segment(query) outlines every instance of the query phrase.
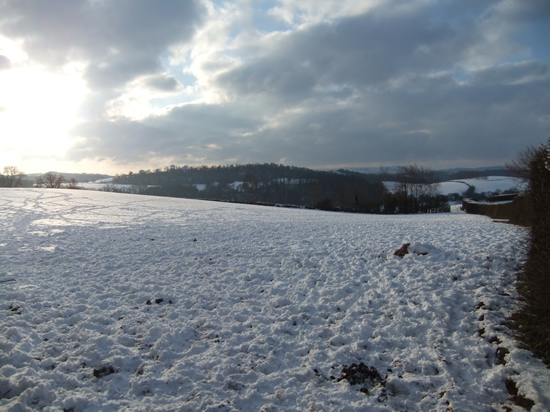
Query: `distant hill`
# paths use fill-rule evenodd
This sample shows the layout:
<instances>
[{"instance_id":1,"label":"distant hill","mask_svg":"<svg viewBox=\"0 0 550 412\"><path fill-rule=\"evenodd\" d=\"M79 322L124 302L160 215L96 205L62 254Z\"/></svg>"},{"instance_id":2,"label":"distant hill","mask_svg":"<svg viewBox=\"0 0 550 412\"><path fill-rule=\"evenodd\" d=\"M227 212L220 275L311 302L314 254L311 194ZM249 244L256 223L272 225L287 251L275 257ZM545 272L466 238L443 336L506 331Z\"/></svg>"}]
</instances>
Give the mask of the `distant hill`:
<instances>
[{"instance_id":1,"label":"distant hill","mask_svg":"<svg viewBox=\"0 0 550 412\"><path fill-rule=\"evenodd\" d=\"M436 180L441 182L446 181L460 179L470 179L489 176L502 176L507 177L512 176L505 166L495 166L491 167L467 168L457 168L437 170L434 171L434 176ZM376 180L376 176L380 176L381 168L347 168L345 169L339 169L338 172L343 173L357 173L363 175L371 181ZM390 176L398 172L400 167L398 166L394 166L392 167L384 168L385 172L389 173Z\"/></svg>"},{"instance_id":2,"label":"distant hill","mask_svg":"<svg viewBox=\"0 0 550 412\"><path fill-rule=\"evenodd\" d=\"M399 167L384 168L386 175L382 176L380 168L355 168L332 170L314 170L300 167L271 164L183 167L172 166L161 169L131 172L113 177L106 174L74 173L61 173L67 181L74 179L79 183L97 182L101 190L125 191L153 195L253 203L282 204L319 208L379 213L387 203L388 192L382 181L396 181ZM515 184L508 178L510 174L506 167L492 167L443 169L432 172L430 182L448 182L441 186L441 194L454 201L463 196L467 189L482 197L511 189ZM40 174L28 174L25 186L31 186ZM505 181L494 177L506 177ZM490 183L485 179L492 176ZM471 180L480 178L485 180L479 181Z\"/></svg>"},{"instance_id":3,"label":"distant hill","mask_svg":"<svg viewBox=\"0 0 550 412\"><path fill-rule=\"evenodd\" d=\"M332 209L369 211L379 207L384 193L384 185L379 181L370 181L364 176L327 171L318 171L305 168L272 164L249 164L245 165L186 167L172 166L163 170L143 171L119 175L113 180L113 184L124 184L143 187L142 193L165 196L196 198L241 202L285 204Z\"/></svg>"},{"instance_id":4,"label":"distant hill","mask_svg":"<svg viewBox=\"0 0 550 412\"><path fill-rule=\"evenodd\" d=\"M495 176L510 177L511 175L510 171L506 167L502 166L495 167L475 168L460 169L460 168L440 170L436 171L436 175L443 181L484 177L491 176Z\"/></svg>"}]
</instances>

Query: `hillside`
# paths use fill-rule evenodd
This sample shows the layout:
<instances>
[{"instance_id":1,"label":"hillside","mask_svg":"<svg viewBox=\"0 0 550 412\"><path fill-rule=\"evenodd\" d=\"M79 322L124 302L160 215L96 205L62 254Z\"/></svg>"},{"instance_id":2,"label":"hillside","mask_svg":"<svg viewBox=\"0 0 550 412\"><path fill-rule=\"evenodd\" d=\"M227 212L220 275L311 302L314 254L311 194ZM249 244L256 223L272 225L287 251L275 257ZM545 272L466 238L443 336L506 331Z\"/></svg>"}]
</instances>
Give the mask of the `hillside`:
<instances>
[{"instance_id":1,"label":"hillside","mask_svg":"<svg viewBox=\"0 0 550 412\"><path fill-rule=\"evenodd\" d=\"M550 371L511 338L505 319L516 307L515 270L524 257L527 229L496 223L485 217L462 214L395 216L335 213L86 191L46 189L0 189L0 280L0 409L80 410L85 411L130 409L139 410L336 410L523 410L510 400L515 388L540 411L550 409ZM411 253L400 259L392 253L404 243L410 243Z\"/></svg>"},{"instance_id":2,"label":"hillside","mask_svg":"<svg viewBox=\"0 0 550 412\"><path fill-rule=\"evenodd\" d=\"M250 164L245 165L186 167L169 166L165 168L118 175L113 179L113 191L119 189L143 194L249 203L286 204L328 210L340 210L373 213L394 213L398 208L401 214L409 209L406 205L396 208L390 206L399 203L399 200L389 198L393 185L388 183L400 179L399 168L388 168L381 174L381 169L341 169L334 171L321 171L304 168L271 164ZM455 169L435 171L428 171L426 183L441 183L440 192L443 196L426 199L424 209L432 211L448 211L447 200L456 201L465 196L480 199L509 190L517 190L522 183L516 179L506 176L508 173L504 168ZM83 187L92 188L92 183Z\"/></svg>"},{"instance_id":3,"label":"hillside","mask_svg":"<svg viewBox=\"0 0 550 412\"><path fill-rule=\"evenodd\" d=\"M454 193L461 194L473 186L476 193L494 193L498 191L502 192L510 190L516 190L521 191L524 189L525 183L519 179L510 177L496 176L486 176L482 178L460 179L442 182L440 189L443 194L448 195Z\"/></svg>"},{"instance_id":4,"label":"hillside","mask_svg":"<svg viewBox=\"0 0 550 412\"><path fill-rule=\"evenodd\" d=\"M305 168L270 164L251 164L246 165L187 167L170 166L163 170L143 171L116 176L114 183L142 187L141 193L153 195L220 200L237 202L290 204L300 206L315 207L324 201L327 208L351 209L366 212L377 211L382 201L384 187L380 181L372 182L365 177L348 175L335 172L317 171Z\"/></svg>"}]
</instances>

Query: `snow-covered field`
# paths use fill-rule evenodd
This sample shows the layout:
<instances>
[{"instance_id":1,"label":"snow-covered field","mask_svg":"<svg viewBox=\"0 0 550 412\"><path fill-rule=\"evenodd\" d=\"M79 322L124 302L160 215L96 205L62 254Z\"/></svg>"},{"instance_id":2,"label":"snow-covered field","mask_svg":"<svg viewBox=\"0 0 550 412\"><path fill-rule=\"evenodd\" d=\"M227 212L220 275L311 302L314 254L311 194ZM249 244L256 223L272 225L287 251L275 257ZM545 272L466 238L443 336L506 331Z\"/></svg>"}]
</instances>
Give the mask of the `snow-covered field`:
<instances>
[{"instance_id":1,"label":"snow-covered field","mask_svg":"<svg viewBox=\"0 0 550 412\"><path fill-rule=\"evenodd\" d=\"M487 217L462 214L380 216L275 208L87 191L43 189L0 189L0 280L16 280L0 283L0 410L112 411L116 410L375 411L479 411L524 410L510 402L505 383L511 377L539 411L550 409L550 371L528 352L518 348L504 322L517 303L514 271L523 258L527 232L524 228L493 222ZM400 258L391 254L405 242L424 256L413 253Z\"/></svg>"}]
</instances>

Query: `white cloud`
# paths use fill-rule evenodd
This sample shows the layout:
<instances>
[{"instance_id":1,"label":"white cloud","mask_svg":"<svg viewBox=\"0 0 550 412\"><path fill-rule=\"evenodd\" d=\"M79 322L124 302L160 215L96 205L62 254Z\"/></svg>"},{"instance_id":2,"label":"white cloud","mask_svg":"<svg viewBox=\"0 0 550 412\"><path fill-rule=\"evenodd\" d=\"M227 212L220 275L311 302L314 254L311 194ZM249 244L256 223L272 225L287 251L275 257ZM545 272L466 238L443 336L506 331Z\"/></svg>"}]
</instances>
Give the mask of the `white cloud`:
<instances>
[{"instance_id":1,"label":"white cloud","mask_svg":"<svg viewBox=\"0 0 550 412\"><path fill-rule=\"evenodd\" d=\"M303 0L299 1L287 0L280 0L281 6L274 7L272 13L279 16L284 16L288 19L292 15L292 22L298 22L301 24L316 24L320 22L345 17L361 15L384 4L391 6L392 1L376 0L366 0L362 1L350 0L342 0L338 1L326 0Z\"/></svg>"}]
</instances>

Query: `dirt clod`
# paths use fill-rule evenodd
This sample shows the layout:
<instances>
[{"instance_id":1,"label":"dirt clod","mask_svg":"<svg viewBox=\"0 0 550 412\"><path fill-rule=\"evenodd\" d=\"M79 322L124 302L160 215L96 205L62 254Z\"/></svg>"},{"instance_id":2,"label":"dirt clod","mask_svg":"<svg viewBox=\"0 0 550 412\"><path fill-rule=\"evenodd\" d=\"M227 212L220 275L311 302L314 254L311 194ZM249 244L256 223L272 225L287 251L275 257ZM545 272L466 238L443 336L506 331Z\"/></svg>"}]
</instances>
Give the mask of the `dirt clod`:
<instances>
[{"instance_id":1,"label":"dirt clod","mask_svg":"<svg viewBox=\"0 0 550 412\"><path fill-rule=\"evenodd\" d=\"M114 368L110 365L106 365L108 366L103 366L99 368L95 368L93 371L93 376L97 378L101 378L109 375L115 373L115 372Z\"/></svg>"},{"instance_id":2,"label":"dirt clod","mask_svg":"<svg viewBox=\"0 0 550 412\"><path fill-rule=\"evenodd\" d=\"M505 356L511 352L506 348L504 347L498 347L496 351L496 355L498 360L498 364L501 365L505 365L506 363Z\"/></svg>"},{"instance_id":3,"label":"dirt clod","mask_svg":"<svg viewBox=\"0 0 550 412\"><path fill-rule=\"evenodd\" d=\"M508 392L511 396L513 401L516 405L520 406L529 411L534 406L535 402L527 398L523 395L519 393L518 389L514 380L508 377L505 382L506 387Z\"/></svg>"},{"instance_id":4,"label":"dirt clod","mask_svg":"<svg viewBox=\"0 0 550 412\"><path fill-rule=\"evenodd\" d=\"M383 379L375 368L371 366L367 366L362 362L359 364L353 364L349 366L344 365L341 375L336 381L339 382L345 379L349 382L350 385L361 385L365 388L371 387L371 388L378 384L383 382Z\"/></svg>"},{"instance_id":5,"label":"dirt clod","mask_svg":"<svg viewBox=\"0 0 550 412\"><path fill-rule=\"evenodd\" d=\"M410 245L410 243L405 243L407 244L403 244L401 248L394 252L394 256L395 255L402 258L403 257L408 254L409 254L408 248Z\"/></svg>"}]
</instances>

